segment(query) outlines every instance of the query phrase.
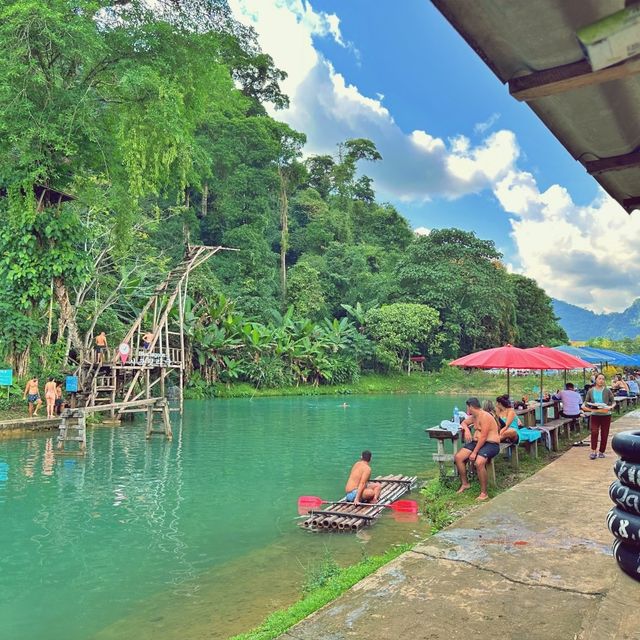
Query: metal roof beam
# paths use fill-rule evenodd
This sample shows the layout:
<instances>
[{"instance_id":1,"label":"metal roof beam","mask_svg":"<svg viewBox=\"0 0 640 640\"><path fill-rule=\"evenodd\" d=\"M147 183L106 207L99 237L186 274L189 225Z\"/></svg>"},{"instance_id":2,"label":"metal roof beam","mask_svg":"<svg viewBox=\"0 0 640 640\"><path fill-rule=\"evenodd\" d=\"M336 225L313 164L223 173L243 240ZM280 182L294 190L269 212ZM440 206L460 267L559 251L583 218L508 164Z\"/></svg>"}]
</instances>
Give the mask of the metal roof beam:
<instances>
[{"instance_id":1,"label":"metal roof beam","mask_svg":"<svg viewBox=\"0 0 640 640\"><path fill-rule=\"evenodd\" d=\"M622 203L626 211L630 213L636 209L640 209L640 196L636 196L624 199Z\"/></svg>"},{"instance_id":2,"label":"metal roof beam","mask_svg":"<svg viewBox=\"0 0 640 640\"><path fill-rule=\"evenodd\" d=\"M529 101L584 87L626 78L640 73L640 58L637 57L619 64L596 71L592 71L588 61L584 60L518 77L509 81L509 91L514 98L520 101Z\"/></svg>"},{"instance_id":3,"label":"metal roof beam","mask_svg":"<svg viewBox=\"0 0 640 640\"><path fill-rule=\"evenodd\" d=\"M590 175L595 175L606 172L620 170L640 166L640 151L635 151L630 153L591 161L587 161L583 164Z\"/></svg>"}]
</instances>

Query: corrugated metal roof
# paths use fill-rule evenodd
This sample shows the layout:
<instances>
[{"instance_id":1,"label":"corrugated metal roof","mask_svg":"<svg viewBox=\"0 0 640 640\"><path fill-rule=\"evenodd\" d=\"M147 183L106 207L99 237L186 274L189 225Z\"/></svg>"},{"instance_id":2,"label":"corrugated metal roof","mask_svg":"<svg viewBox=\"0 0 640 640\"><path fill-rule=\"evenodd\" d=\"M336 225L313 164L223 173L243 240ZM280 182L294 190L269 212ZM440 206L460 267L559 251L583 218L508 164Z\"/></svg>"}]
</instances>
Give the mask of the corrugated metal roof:
<instances>
[{"instance_id":1,"label":"corrugated metal roof","mask_svg":"<svg viewBox=\"0 0 640 640\"><path fill-rule=\"evenodd\" d=\"M460 34L518 99L524 99L573 157L584 165L605 190L629 212L640 207L640 156L627 156L640 150L640 61L637 57L596 73L592 72L576 37L576 30L624 8L625 0L431 0L434 4ZM620 157L624 158L595 165L587 162ZM628 164L626 168L612 170L610 165ZM548 82L561 81L554 86Z\"/></svg>"}]
</instances>

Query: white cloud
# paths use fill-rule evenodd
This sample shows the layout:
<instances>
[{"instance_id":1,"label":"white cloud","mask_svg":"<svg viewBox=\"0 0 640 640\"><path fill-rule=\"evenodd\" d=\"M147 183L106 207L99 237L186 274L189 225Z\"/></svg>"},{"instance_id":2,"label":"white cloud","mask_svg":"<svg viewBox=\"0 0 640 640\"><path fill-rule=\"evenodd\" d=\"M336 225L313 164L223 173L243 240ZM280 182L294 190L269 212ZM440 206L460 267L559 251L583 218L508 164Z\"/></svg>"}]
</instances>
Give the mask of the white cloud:
<instances>
[{"instance_id":1,"label":"white cloud","mask_svg":"<svg viewBox=\"0 0 640 640\"><path fill-rule=\"evenodd\" d=\"M431 229L424 227L419 227L414 230L415 234L419 236L426 236L430 234L431 230Z\"/></svg>"},{"instance_id":2,"label":"white cloud","mask_svg":"<svg viewBox=\"0 0 640 640\"><path fill-rule=\"evenodd\" d=\"M554 185L541 192L531 174L520 171L512 171L495 185L494 192L504 210L515 215L511 220L512 234L520 257L521 267L518 271L536 280L553 297L597 311L619 311L627 308L640 293L640 282L633 267L640 259L640 249L636 239L640 237L640 218L637 214L629 215L603 191L587 206L576 205L564 187Z\"/></svg>"},{"instance_id":3,"label":"white cloud","mask_svg":"<svg viewBox=\"0 0 640 640\"><path fill-rule=\"evenodd\" d=\"M307 134L308 140L306 151L310 153L335 153L337 143L349 138L364 137L374 140L384 160L364 169L372 177L382 197L406 200L426 200L436 196L451 198L481 191L509 170L518 154L515 137L510 131L498 131L474 147L466 138L458 137L447 142L424 131L405 132L398 127L389 111L382 103L382 96L367 97L351 84L314 48L313 37L331 37L340 44L344 43L338 18L332 14L314 11L311 3L301 0L277 0L271 3L260 0L230 0L235 16L256 29L262 49L272 55L275 64L290 75L281 85L291 100L291 108L272 114Z\"/></svg>"},{"instance_id":4,"label":"white cloud","mask_svg":"<svg viewBox=\"0 0 640 640\"><path fill-rule=\"evenodd\" d=\"M413 202L439 197L451 199L490 189L511 219L512 236L519 253L520 264L509 265L511 269L533 278L552 296L596 310L621 310L640 294L640 281L635 275L635 266L640 260L640 251L635 240L640 236L640 218L637 213L630 217L604 193L588 206L577 206L563 186L555 185L541 192L533 175L517 167L520 150L514 132L501 129L486 136L500 117L496 113L474 126L474 133L485 137L477 144L461 134L447 141L425 130L403 131L383 103L383 96L368 97L347 81L314 47L314 38L328 37L357 54L351 43L345 42L337 15L314 11L311 3L304 0L229 0L237 18L256 28L262 48L274 58L275 64L289 74L281 86L291 100L291 108L272 114L308 135L307 153L335 153L336 144L349 138L364 137L374 140L384 160L365 167L381 197ZM427 228L418 228L415 233L429 233Z\"/></svg>"},{"instance_id":5,"label":"white cloud","mask_svg":"<svg viewBox=\"0 0 640 640\"><path fill-rule=\"evenodd\" d=\"M474 126L474 133L481 135L493 127L494 124L498 121L500 117L500 113L493 113L486 121L477 123Z\"/></svg>"}]
</instances>

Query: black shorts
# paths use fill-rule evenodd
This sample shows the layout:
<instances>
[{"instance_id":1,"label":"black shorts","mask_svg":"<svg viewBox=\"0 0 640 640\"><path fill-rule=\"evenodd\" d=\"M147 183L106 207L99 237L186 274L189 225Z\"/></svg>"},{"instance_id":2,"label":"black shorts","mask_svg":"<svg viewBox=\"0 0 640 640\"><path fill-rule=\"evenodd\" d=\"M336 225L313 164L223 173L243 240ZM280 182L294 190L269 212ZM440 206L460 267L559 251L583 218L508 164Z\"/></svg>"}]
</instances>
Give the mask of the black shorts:
<instances>
[{"instance_id":1,"label":"black shorts","mask_svg":"<svg viewBox=\"0 0 640 640\"><path fill-rule=\"evenodd\" d=\"M489 460L496 456L500 451L499 444L491 442L486 442L479 450L477 454L479 456L481 456ZM463 448L473 452L476 446L476 442L470 442L463 445Z\"/></svg>"}]
</instances>

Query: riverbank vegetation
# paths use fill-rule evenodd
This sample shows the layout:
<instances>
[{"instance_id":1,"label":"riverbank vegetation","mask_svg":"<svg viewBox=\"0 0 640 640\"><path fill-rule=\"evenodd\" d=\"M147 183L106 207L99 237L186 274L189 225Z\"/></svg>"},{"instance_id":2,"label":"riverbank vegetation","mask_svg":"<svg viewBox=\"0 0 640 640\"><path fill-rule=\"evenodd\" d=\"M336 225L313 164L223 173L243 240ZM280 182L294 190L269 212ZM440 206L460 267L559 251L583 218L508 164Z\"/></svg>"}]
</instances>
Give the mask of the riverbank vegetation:
<instances>
[{"instance_id":1,"label":"riverbank vegetation","mask_svg":"<svg viewBox=\"0 0 640 640\"><path fill-rule=\"evenodd\" d=\"M533 280L508 272L494 243L457 229L441 229L418 237L396 207L377 200L366 166L384 161L373 140L344 139L333 154L302 156L305 136L268 114L289 104L279 85L285 75L258 46L255 32L235 21L225 0L195 0L191 2L128 2L52 0L46 3L12 0L0 7L0 53L5 64L0 85L0 364L23 376L29 373L60 376L90 351L95 334L104 329L111 345L117 345L159 282L183 257L185 243L228 246L240 251L219 253L190 278L185 323L188 353L187 378L194 397L209 385L243 382L255 389L357 384L363 372L388 373L408 370L410 356L423 356L426 368L438 370L442 361L481 348L511 342L525 347L567 340L553 315L550 299Z\"/></svg>"}]
</instances>

